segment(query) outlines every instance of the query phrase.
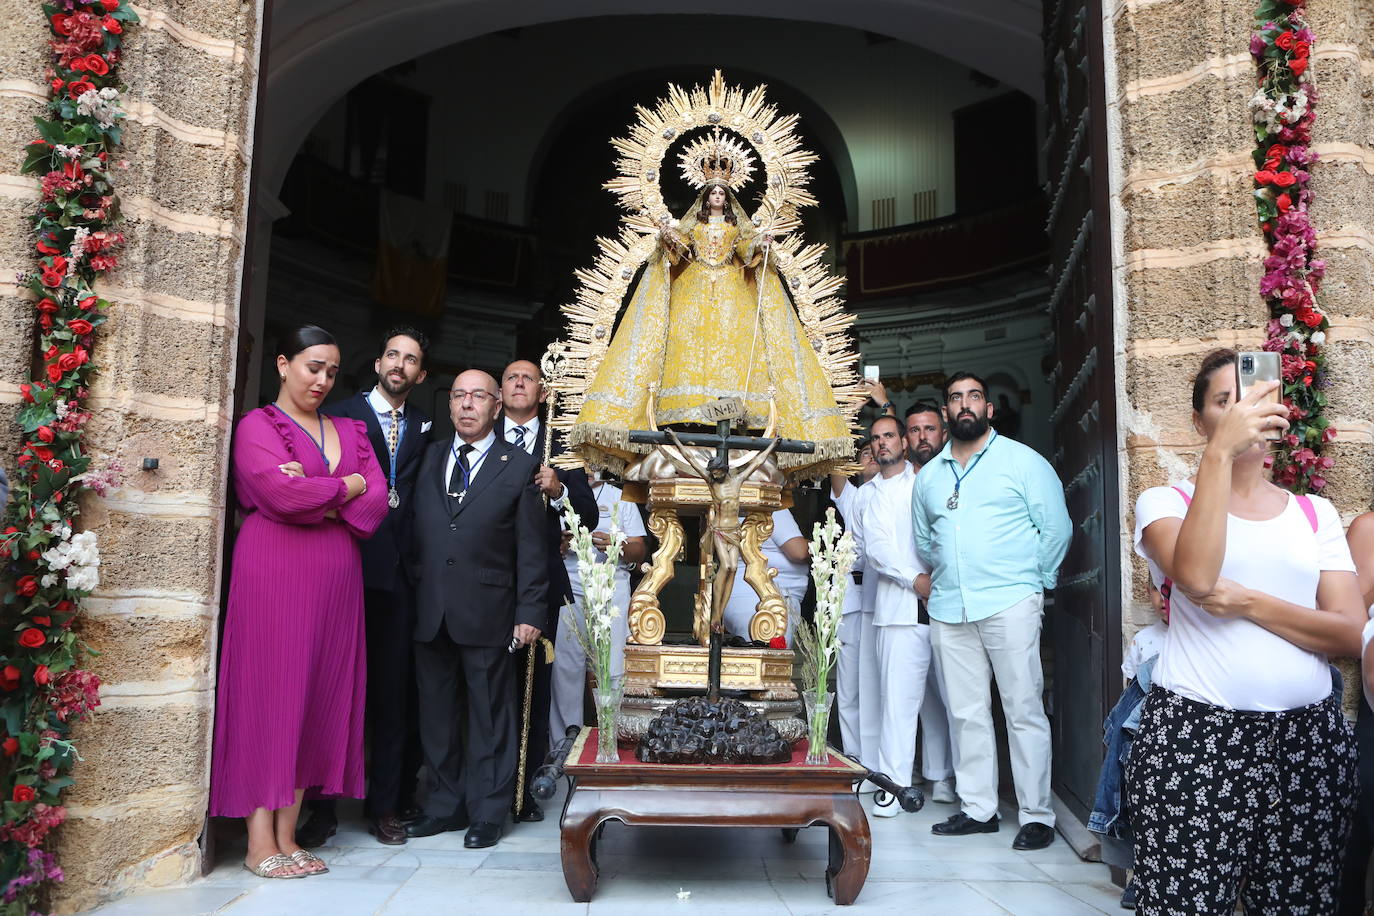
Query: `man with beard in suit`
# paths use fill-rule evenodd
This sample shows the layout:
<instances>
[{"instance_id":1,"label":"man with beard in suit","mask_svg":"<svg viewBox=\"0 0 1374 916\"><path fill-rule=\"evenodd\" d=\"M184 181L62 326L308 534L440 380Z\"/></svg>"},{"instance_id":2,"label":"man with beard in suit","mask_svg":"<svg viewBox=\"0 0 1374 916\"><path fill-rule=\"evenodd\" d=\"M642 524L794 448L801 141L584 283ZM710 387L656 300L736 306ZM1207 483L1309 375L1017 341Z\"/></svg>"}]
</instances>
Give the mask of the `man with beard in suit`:
<instances>
[{"instance_id":1,"label":"man with beard in suit","mask_svg":"<svg viewBox=\"0 0 1374 916\"><path fill-rule=\"evenodd\" d=\"M420 712L421 746L433 781L423 816L406 828L411 838L466 828L465 848L483 848L496 844L514 792L518 748L515 656L538 639L548 620L547 584L549 565L544 506L534 481L539 464L524 451L500 438L494 430L501 404L496 380L481 370L468 370L456 377L450 392L450 416L456 431L453 438L427 448L416 483L409 557L417 591L416 668L419 693L424 699Z\"/></svg>"},{"instance_id":2,"label":"man with beard in suit","mask_svg":"<svg viewBox=\"0 0 1374 916\"><path fill-rule=\"evenodd\" d=\"M562 608L572 602L572 587L561 554L561 520L565 504L570 504L584 526L589 530L595 529L599 521L599 508L584 471L556 469L542 464L548 427L539 417L539 406L548 399L540 368L529 360L516 360L505 368L501 382L502 419L499 431L507 442L525 450L539 464L534 481L547 500L544 535L548 551L548 622L541 628L551 640L556 633ZM543 813L528 791L535 771L546 755L550 741L549 729L552 683L552 665L546 664L542 650L535 649L535 668L524 786L517 787L525 796L516 820L527 822L542 821ZM524 672L519 670L517 702L523 706ZM562 446L555 440L550 457L562 454Z\"/></svg>"},{"instance_id":3,"label":"man with beard in suit","mask_svg":"<svg viewBox=\"0 0 1374 916\"><path fill-rule=\"evenodd\" d=\"M398 845L406 841L403 819L416 813L414 795L420 755L415 723L416 709L413 657L414 604L412 592L404 574L399 545L400 528L411 498L424 446L428 444L431 419L406 402L411 393L426 378L425 361L429 345L426 335L412 326L398 326L384 333L375 366L377 385L321 409L324 414L363 421L379 464L388 477L390 511L373 538L360 542L364 581L367 658L367 731L371 735L366 810L372 834L383 844ZM311 818L297 831L297 842L306 847L320 846L338 829L334 799L322 799L310 802Z\"/></svg>"}]
</instances>

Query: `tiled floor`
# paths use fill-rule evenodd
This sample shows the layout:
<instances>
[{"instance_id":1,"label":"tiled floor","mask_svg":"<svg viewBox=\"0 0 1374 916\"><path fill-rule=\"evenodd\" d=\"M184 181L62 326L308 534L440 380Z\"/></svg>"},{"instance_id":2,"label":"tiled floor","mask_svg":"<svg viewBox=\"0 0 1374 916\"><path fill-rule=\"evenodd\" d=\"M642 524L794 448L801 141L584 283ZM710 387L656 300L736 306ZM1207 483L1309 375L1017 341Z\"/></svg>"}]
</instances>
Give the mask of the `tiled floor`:
<instances>
[{"instance_id":1,"label":"tiled floor","mask_svg":"<svg viewBox=\"0 0 1374 916\"><path fill-rule=\"evenodd\" d=\"M328 875L290 881L257 879L242 868L243 843L222 843L214 873L189 888L143 893L90 912L102 916L195 916L202 913L235 916L394 914L429 916L465 913L554 916L566 913L686 914L691 913L802 916L837 911L825 893L826 829L805 829L791 846L774 830L631 828L613 822L606 827L599 850L601 880L590 905L571 902L561 872L556 811L561 810L561 797L546 806L551 815L542 823L515 826L496 848L476 851L463 850L461 831L409 842L405 847L383 847L367 834L356 807L322 853L332 868ZM1045 916L1118 913L1119 890L1110 883L1106 866L1081 862L1061 837L1045 851L1014 852L1014 812L1004 811L1004 828L997 834L945 839L931 835L929 826L953 813L954 806L930 804L922 812L872 820L873 859L866 885L851 911L870 913Z\"/></svg>"}]
</instances>

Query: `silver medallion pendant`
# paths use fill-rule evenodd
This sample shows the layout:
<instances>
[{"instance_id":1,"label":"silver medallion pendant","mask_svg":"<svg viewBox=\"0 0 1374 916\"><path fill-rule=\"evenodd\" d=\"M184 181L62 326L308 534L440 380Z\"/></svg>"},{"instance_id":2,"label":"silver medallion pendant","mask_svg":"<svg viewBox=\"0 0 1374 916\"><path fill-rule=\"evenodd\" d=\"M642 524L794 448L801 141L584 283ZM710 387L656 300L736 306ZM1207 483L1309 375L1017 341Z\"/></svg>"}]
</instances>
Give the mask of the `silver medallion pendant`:
<instances>
[{"instance_id":1,"label":"silver medallion pendant","mask_svg":"<svg viewBox=\"0 0 1374 916\"><path fill-rule=\"evenodd\" d=\"M400 500L399 495L396 489L393 487L389 489L388 500L388 504L391 509L399 508L400 504Z\"/></svg>"},{"instance_id":2,"label":"silver medallion pendant","mask_svg":"<svg viewBox=\"0 0 1374 916\"><path fill-rule=\"evenodd\" d=\"M957 490L949 497L946 504L948 509L953 510L958 508L959 500L959 494Z\"/></svg>"}]
</instances>

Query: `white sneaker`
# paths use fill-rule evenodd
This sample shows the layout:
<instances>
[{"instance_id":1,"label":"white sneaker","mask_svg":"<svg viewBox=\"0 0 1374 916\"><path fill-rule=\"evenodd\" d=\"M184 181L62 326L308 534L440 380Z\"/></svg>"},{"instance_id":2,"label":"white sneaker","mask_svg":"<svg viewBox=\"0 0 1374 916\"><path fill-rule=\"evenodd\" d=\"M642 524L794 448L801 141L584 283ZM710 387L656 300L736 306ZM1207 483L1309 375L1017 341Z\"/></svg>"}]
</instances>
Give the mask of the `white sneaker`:
<instances>
[{"instance_id":1,"label":"white sneaker","mask_svg":"<svg viewBox=\"0 0 1374 916\"><path fill-rule=\"evenodd\" d=\"M857 790L858 794L872 794L879 791L878 787L868 779L864 779Z\"/></svg>"},{"instance_id":2,"label":"white sneaker","mask_svg":"<svg viewBox=\"0 0 1374 916\"><path fill-rule=\"evenodd\" d=\"M872 810L873 816L888 818L897 816L902 810L895 797L880 789L875 795Z\"/></svg>"},{"instance_id":3,"label":"white sneaker","mask_svg":"<svg viewBox=\"0 0 1374 916\"><path fill-rule=\"evenodd\" d=\"M931 800L936 803L947 804L958 803L958 798L954 790L952 779L943 779L933 782L931 792Z\"/></svg>"}]
</instances>

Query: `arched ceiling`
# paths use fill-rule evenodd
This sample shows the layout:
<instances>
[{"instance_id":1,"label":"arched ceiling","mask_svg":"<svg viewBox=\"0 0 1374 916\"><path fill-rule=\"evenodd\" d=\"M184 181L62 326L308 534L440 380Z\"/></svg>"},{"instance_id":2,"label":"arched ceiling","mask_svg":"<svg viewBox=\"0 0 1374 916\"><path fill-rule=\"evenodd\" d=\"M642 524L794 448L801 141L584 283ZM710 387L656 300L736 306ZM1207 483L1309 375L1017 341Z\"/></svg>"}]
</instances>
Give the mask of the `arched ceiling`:
<instances>
[{"instance_id":1,"label":"arched ceiling","mask_svg":"<svg viewBox=\"0 0 1374 916\"><path fill-rule=\"evenodd\" d=\"M275 194L303 138L329 106L365 77L431 51L497 31L585 17L658 14L745 15L779 20L778 41L786 42L787 20L803 20L861 29L905 41L982 72L1039 100L1044 95L1041 77L1041 4L1036 0L876 0L753 0L748 6L725 0L674 0L649 6L640 0L372 0L274 0L266 61L266 98L261 100L264 147L255 152L262 188ZM482 92L482 86L453 86L452 92ZM492 74L493 82L520 78L520 74ZM672 45L671 33L664 35L665 47Z\"/></svg>"}]
</instances>

